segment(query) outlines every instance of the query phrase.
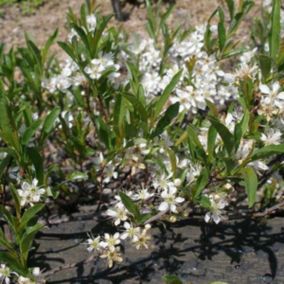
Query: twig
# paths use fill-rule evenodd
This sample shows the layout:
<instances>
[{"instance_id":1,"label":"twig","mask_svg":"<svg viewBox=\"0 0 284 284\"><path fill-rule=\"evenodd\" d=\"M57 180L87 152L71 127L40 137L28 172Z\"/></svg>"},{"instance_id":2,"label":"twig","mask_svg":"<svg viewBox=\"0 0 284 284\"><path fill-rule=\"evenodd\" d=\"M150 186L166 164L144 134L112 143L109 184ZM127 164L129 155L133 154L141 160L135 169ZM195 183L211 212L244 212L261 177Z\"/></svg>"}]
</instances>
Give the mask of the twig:
<instances>
[{"instance_id":1,"label":"twig","mask_svg":"<svg viewBox=\"0 0 284 284\"><path fill-rule=\"evenodd\" d=\"M282 209L283 206L284 208L284 201L281 202L269 208L265 209L265 211L261 212L254 213L253 216L254 217L264 217L272 214L276 211Z\"/></svg>"},{"instance_id":2,"label":"twig","mask_svg":"<svg viewBox=\"0 0 284 284\"><path fill-rule=\"evenodd\" d=\"M44 273L43 272L43 277L46 278L47 278L63 270L65 270L73 268L81 265L84 264L91 262L95 259L95 255L93 255L91 256L85 260L77 262L71 263L61 266L55 268Z\"/></svg>"}]
</instances>

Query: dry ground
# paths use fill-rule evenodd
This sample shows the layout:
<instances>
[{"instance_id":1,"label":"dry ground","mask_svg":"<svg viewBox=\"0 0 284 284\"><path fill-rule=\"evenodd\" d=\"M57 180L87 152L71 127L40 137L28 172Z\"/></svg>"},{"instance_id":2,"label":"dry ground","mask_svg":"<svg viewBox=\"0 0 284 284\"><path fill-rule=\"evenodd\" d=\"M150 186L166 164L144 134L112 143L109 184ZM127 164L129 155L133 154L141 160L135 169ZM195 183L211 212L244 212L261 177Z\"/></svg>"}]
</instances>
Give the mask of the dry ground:
<instances>
[{"instance_id":1,"label":"dry ground","mask_svg":"<svg viewBox=\"0 0 284 284\"><path fill-rule=\"evenodd\" d=\"M31 37L35 39L38 44L42 44L55 29L59 27L59 38L63 39L67 36L67 31L65 27L66 21L65 15L69 7L77 12L84 0L46 0L42 6L32 15L24 16L21 11L19 6L15 5L7 7L1 8L0 25L0 42L5 43L7 48L15 45L18 46L24 44L24 33L27 32ZM222 0L176 0L176 8L170 20L172 25L182 24L186 27L204 23L208 18L214 9L220 4L222 4ZM129 20L120 24L113 18L112 25L121 25L129 32L143 32L146 18L146 13L144 8L128 4L124 7L124 11L130 14ZM97 3L104 14L108 14L112 13L111 0L97 0ZM247 19L247 23L251 23L252 17ZM252 16L259 9L255 8ZM261 0L257 0L256 8Z\"/></svg>"}]
</instances>

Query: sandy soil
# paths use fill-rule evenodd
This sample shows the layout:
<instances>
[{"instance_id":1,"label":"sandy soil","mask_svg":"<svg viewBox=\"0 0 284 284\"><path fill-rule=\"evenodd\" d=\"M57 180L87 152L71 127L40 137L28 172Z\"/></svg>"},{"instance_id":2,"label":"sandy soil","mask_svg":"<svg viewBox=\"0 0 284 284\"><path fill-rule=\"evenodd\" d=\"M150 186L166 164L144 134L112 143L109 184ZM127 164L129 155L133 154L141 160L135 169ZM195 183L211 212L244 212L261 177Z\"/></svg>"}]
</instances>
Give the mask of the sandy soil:
<instances>
[{"instance_id":1,"label":"sandy soil","mask_svg":"<svg viewBox=\"0 0 284 284\"><path fill-rule=\"evenodd\" d=\"M19 6L15 5L2 8L0 20L0 42L5 43L6 47L23 45L24 41L24 32L28 33L38 44L42 44L55 29L59 27L59 39L66 39L67 31L65 27L66 23L66 19L65 15L69 7L76 12L79 10L80 6L83 2L82 0L46 0L44 4L32 15L24 16L21 11ZM176 25L181 24L186 27L198 24L205 23L212 12L218 5L222 3L222 0L177 0L176 8L170 20L172 25ZM116 25L122 25L127 31L132 32L143 31L146 18L146 12L143 6L134 6L130 4L126 4L124 11L129 14L129 20L122 23L113 19L111 24ZM108 14L112 13L112 9L110 0L96 0L103 14ZM250 24L252 18L246 20ZM261 0L255 1L260 2Z\"/></svg>"}]
</instances>

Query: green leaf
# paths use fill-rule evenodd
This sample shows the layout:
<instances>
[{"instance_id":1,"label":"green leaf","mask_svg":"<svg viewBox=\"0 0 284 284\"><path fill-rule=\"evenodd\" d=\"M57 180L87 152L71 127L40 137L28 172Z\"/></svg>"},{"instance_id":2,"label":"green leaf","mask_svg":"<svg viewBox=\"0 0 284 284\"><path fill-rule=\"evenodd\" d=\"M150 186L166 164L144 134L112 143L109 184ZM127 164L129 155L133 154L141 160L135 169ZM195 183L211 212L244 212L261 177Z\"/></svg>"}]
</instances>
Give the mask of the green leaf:
<instances>
[{"instance_id":1,"label":"green leaf","mask_svg":"<svg viewBox=\"0 0 284 284\"><path fill-rule=\"evenodd\" d=\"M0 216L2 215L6 221L9 225L10 229L16 234L16 220L15 218L4 206L0 205Z\"/></svg>"},{"instance_id":2,"label":"green leaf","mask_svg":"<svg viewBox=\"0 0 284 284\"><path fill-rule=\"evenodd\" d=\"M261 55L258 55L259 67L260 65L261 72L264 79L265 81L269 76L271 71L272 65L272 58L269 56L263 54L259 54Z\"/></svg>"},{"instance_id":3,"label":"green leaf","mask_svg":"<svg viewBox=\"0 0 284 284\"><path fill-rule=\"evenodd\" d=\"M36 178L38 179L40 185L41 184L42 184L44 180L44 163L43 158L36 147L32 147L30 148L26 148L26 152L30 160L34 166L36 174Z\"/></svg>"},{"instance_id":4,"label":"green leaf","mask_svg":"<svg viewBox=\"0 0 284 284\"><path fill-rule=\"evenodd\" d=\"M281 144L277 145L272 145L264 146L263 148L255 150L252 156L251 160L256 160L265 158L275 154L284 154L284 144Z\"/></svg>"},{"instance_id":5,"label":"green leaf","mask_svg":"<svg viewBox=\"0 0 284 284\"><path fill-rule=\"evenodd\" d=\"M26 210L23 215L20 221L20 230L24 229L30 221L31 220L44 208L44 204L36 204L31 207L27 209Z\"/></svg>"},{"instance_id":6,"label":"green leaf","mask_svg":"<svg viewBox=\"0 0 284 284\"><path fill-rule=\"evenodd\" d=\"M211 123L221 137L225 147L229 155L231 154L234 148L235 140L234 142L234 137L225 125L224 125L217 119L213 117L209 117L209 119Z\"/></svg>"},{"instance_id":7,"label":"green leaf","mask_svg":"<svg viewBox=\"0 0 284 284\"><path fill-rule=\"evenodd\" d=\"M147 213L143 214L140 214L138 218L137 219L137 223L140 225L142 225L153 216L151 215L153 214Z\"/></svg>"},{"instance_id":8,"label":"green leaf","mask_svg":"<svg viewBox=\"0 0 284 284\"><path fill-rule=\"evenodd\" d=\"M225 22L223 10L220 8L218 12L220 21L219 20L218 27L218 33L219 47L220 51L223 51L224 47L225 47L226 41L227 36L226 35Z\"/></svg>"},{"instance_id":9,"label":"green leaf","mask_svg":"<svg viewBox=\"0 0 284 284\"><path fill-rule=\"evenodd\" d=\"M243 117L241 121L235 125L234 133L235 143L235 149L237 150L239 146L240 142L242 138L245 134L248 129L250 117L250 114L248 110L246 110Z\"/></svg>"},{"instance_id":10,"label":"green leaf","mask_svg":"<svg viewBox=\"0 0 284 284\"><path fill-rule=\"evenodd\" d=\"M148 118L147 110L146 109L139 99L135 96L127 94L123 94L124 97L132 104L135 109L135 114L140 116L142 120L142 121L147 122Z\"/></svg>"},{"instance_id":11,"label":"green leaf","mask_svg":"<svg viewBox=\"0 0 284 284\"><path fill-rule=\"evenodd\" d=\"M28 145L28 143L29 143L31 139L34 135L41 124L41 120L36 120L38 121L34 121L31 126L26 129L22 137L21 141L22 145Z\"/></svg>"},{"instance_id":12,"label":"green leaf","mask_svg":"<svg viewBox=\"0 0 284 284\"><path fill-rule=\"evenodd\" d=\"M281 4L281 0L273 0L273 6L271 18L271 28L269 36L269 44L270 54L273 59L276 60L280 48L281 36L281 24L280 14Z\"/></svg>"},{"instance_id":13,"label":"green leaf","mask_svg":"<svg viewBox=\"0 0 284 284\"><path fill-rule=\"evenodd\" d=\"M225 0L229 11L231 21L234 17L235 13L235 5L234 0Z\"/></svg>"},{"instance_id":14,"label":"green leaf","mask_svg":"<svg viewBox=\"0 0 284 284\"><path fill-rule=\"evenodd\" d=\"M47 58L47 55L49 50L51 46L54 42L58 34L58 29L56 29L53 34L49 37L42 50L41 53L43 60L44 63Z\"/></svg>"},{"instance_id":15,"label":"green leaf","mask_svg":"<svg viewBox=\"0 0 284 284\"><path fill-rule=\"evenodd\" d=\"M2 229L0 227L0 245L6 249L10 251L13 251L13 247L11 243L7 240L4 233Z\"/></svg>"},{"instance_id":16,"label":"green leaf","mask_svg":"<svg viewBox=\"0 0 284 284\"><path fill-rule=\"evenodd\" d=\"M21 147L18 134L15 123L14 119L13 119L11 111L8 105L8 102L6 98L2 96L0 96L0 134L2 139L10 146L14 148L17 152L19 155L21 152Z\"/></svg>"},{"instance_id":17,"label":"green leaf","mask_svg":"<svg viewBox=\"0 0 284 284\"><path fill-rule=\"evenodd\" d=\"M0 252L0 259L1 263L5 263L12 271L16 272L21 275L25 275L27 272L23 266L21 264L18 255L15 255L11 253L7 252Z\"/></svg>"},{"instance_id":18,"label":"green leaf","mask_svg":"<svg viewBox=\"0 0 284 284\"><path fill-rule=\"evenodd\" d=\"M209 128L208 132L207 143L207 149L208 155L211 159L214 155L215 146L216 142L217 134L217 130L211 125Z\"/></svg>"},{"instance_id":19,"label":"green leaf","mask_svg":"<svg viewBox=\"0 0 284 284\"><path fill-rule=\"evenodd\" d=\"M108 125L103 121L101 117L98 116L96 119L96 125L98 130L98 134L100 139L105 145L108 149L112 149L113 147L112 141L113 135L113 133Z\"/></svg>"},{"instance_id":20,"label":"green leaf","mask_svg":"<svg viewBox=\"0 0 284 284\"><path fill-rule=\"evenodd\" d=\"M140 215L139 207L137 206L133 200L124 193L122 192L120 192L119 195L121 199L122 202L128 211L133 215L135 219L139 219Z\"/></svg>"},{"instance_id":21,"label":"green leaf","mask_svg":"<svg viewBox=\"0 0 284 284\"><path fill-rule=\"evenodd\" d=\"M246 192L248 197L248 204L250 208L253 206L256 200L256 195L258 184L258 179L254 169L250 167L246 167L248 168L244 168L242 172L243 174L245 185Z\"/></svg>"},{"instance_id":22,"label":"green leaf","mask_svg":"<svg viewBox=\"0 0 284 284\"><path fill-rule=\"evenodd\" d=\"M209 173L207 169L205 168L203 168L203 169L200 174L200 175L197 180L196 183L194 190L194 199L199 199L200 195L207 185L209 181Z\"/></svg>"},{"instance_id":23,"label":"green leaf","mask_svg":"<svg viewBox=\"0 0 284 284\"><path fill-rule=\"evenodd\" d=\"M166 151L169 157L171 166L172 173L175 175L176 174L177 166L177 160L175 151L168 147L166 147Z\"/></svg>"},{"instance_id":24,"label":"green leaf","mask_svg":"<svg viewBox=\"0 0 284 284\"><path fill-rule=\"evenodd\" d=\"M205 152L196 132L196 129L191 125L189 125L187 130L188 134L188 144L190 152L192 156L192 159L196 160L202 160L205 164L207 161L207 157L206 152Z\"/></svg>"},{"instance_id":25,"label":"green leaf","mask_svg":"<svg viewBox=\"0 0 284 284\"><path fill-rule=\"evenodd\" d=\"M162 277L164 278L163 279L165 283L166 284L183 284L183 283L179 278L178 276L174 275L166 275Z\"/></svg>"},{"instance_id":26,"label":"green leaf","mask_svg":"<svg viewBox=\"0 0 284 284\"><path fill-rule=\"evenodd\" d=\"M180 80L181 76L183 71L181 69L172 79L163 92L155 104L154 109L154 118L158 117L162 111L164 106L168 100L172 92L173 91Z\"/></svg>"},{"instance_id":27,"label":"green leaf","mask_svg":"<svg viewBox=\"0 0 284 284\"><path fill-rule=\"evenodd\" d=\"M206 196L203 195L203 197L202 195L199 201L200 206L202 206L204 208L209 210L211 208L211 204L210 199Z\"/></svg>"},{"instance_id":28,"label":"green leaf","mask_svg":"<svg viewBox=\"0 0 284 284\"><path fill-rule=\"evenodd\" d=\"M34 239L35 235L45 226L42 224L38 223L31 227L27 227L26 231L20 241L20 248L22 256L26 259L24 260L27 261L29 252L30 252Z\"/></svg>"},{"instance_id":29,"label":"green leaf","mask_svg":"<svg viewBox=\"0 0 284 284\"><path fill-rule=\"evenodd\" d=\"M3 175L4 175L6 170L10 163L12 159L11 155L8 154L2 161L1 159L0 166L0 179L1 179Z\"/></svg>"},{"instance_id":30,"label":"green leaf","mask_svg":"<svg viewBox=\"0 0 284 284\"><path fill-rule=\"evenodd\" d=\"M166 111L162 118L161 118L157 124L157 125L151 136L152 138L159 135L163 133L164 129L171 123L174 118L178 115L179 111L179 104L178 102L170 106L169 107Z\"/></svg>"},{"instance_id":31,"label":"green leaf","mask_svg":"<svg viewBox=\"0 0 284 284\"><path fill-rule=\"evenodd\" d=\"M125 121L126 109L125 99L122 95L118 94L116 97L115 101L114 110L114 122L117 128L117 132L118 132L120 137L123 137L124 131L124 125Z\"/></svg>"},{"instance_id":32,"label":"green leaf","mask_svg":"<svg viewBox=\"0 0 284 284\"><path fill-rule=\"evenodd\" d=\"M58 44L72 59L76 62L77 62L77 58L75 54L71 45L64 42L58 42Z\"/></svg>"},{"instance_id":33,"label":"green leaf","mask_svg":"<svg viewBox=\"0 0 284 284\"><path fill-rule=\"evenodd\" d=\"M15 203L15 208L16 212L20 215L21 208L20 203L20 196L19 196L17 191L14 185L12 183L10 186L10 191L12 196Z\"/></svg>"},{"instance_id":34,"label":"green leaf","mask_svg":"<svg viewBox=\"0 0 284 284\"><path fill-rule=\"evenodd\" d=\"M60 107L55 107L47 116L44 122L43 127L43 132L47 135L51 132L54 126L54 124L60 113Z\"/></svg>"},{"instance_id":35,"label":"green leaf","mask_svg":"<svg viewBox=\"0 0 284 284\"><path fill-rule=\"evenodd\" d=\"M88 174L83 172L77 171L75 171L73 172L67 176L67 180L70 181L78 181L87 180L88 178Z\"/></svg>"}]
</instances>

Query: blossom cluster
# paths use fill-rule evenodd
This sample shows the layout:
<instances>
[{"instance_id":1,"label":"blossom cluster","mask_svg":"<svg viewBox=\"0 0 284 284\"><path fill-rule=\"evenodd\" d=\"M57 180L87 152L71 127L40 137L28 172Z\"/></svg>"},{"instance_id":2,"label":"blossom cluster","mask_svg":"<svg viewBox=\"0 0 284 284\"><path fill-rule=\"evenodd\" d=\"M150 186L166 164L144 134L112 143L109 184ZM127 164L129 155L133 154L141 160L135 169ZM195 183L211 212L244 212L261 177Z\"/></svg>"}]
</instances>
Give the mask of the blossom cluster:
<instances>
[{"instance_id":1,"label":"blossom cluster","mask_svg":"<svg viewBox=\"0 0 284 284\"><path fill-rule=\"evenodd\" d=\"M12 190L15 208L3 209L3 215L8 220L13 213L18 222L28 219L29 215L38 211L51 193L46 184L55 184L54 196L76 194L81 186L97 190L103 210L102 216L114 226L107 232L91 232L85 244L88 251L98 258L105 259L110 268L123 261L123 246L130 244L138 250L152 248L152 234L155 221L165 221L176 222L198 211L206 223L212 222L216 224L229 219L230 213L239 208L235 205L248 203L248 213L264 209L266 205L283 201L284 194L283 169L284 93L282 73L277 72L282 68L272 57L273 53L267 39L261 48L249 45L241 49L234 49L237 45L231 37L235 32L229 32L233 25L222 30L222 16L218 26L212 24L197 26L191 33L173 32L168 26L163 26L161 34L140 39L123 35L115 28L106 29L107 18L81 12L81 17L71 22L71 30L67 41L61 45L69 57L61 64L41 65L42 74L34 73L18 85L22 93L18 103L9 92L16 86L5 87L6 99L0 102L4 115L0 122L0 136L2 168L7 170L7 184L16 183L18 190ZM30 279L19 275L3 263L0 269L0 279L7 284L12 279L21 283L35 283ZM25 265L26 275L39 276L38 268L31 272ZM260 58L270 62L264 71ZM264 5L270 14L271 1L265 1ZM15 241L22 240L22 236L15 236ZM30 81L39 74L35 83ZM238 13L234 21L242 18ZM40 223L33 230L40 230ZM213 38L206 40L209 33ZM36 97L36 104L31 98ZM17 242L15 247L22 247ZM10 134L7 124L12 130ZM9 82L9 78L2 81Z\"/></svg>"},{"instance_id":2,"label":"blossom cluster","mask_svg":"<svg viewBox=\"0 0 284 284\"><path fill-rule=\"evenodd\" d=\"M33 280L27 277L22 276L15 272L11 271L11 270L7 265L3 264L1 264L0 269L0 279L1 283L8 284L12 283L23 284L34 284L39 283L35 281L37 280ZM40 271L39 267L36 267L32 269L32 273L34 277L38 278L40 275ZM16 282L11 282L12 280Z\"/></svg>"}]
</instances>

